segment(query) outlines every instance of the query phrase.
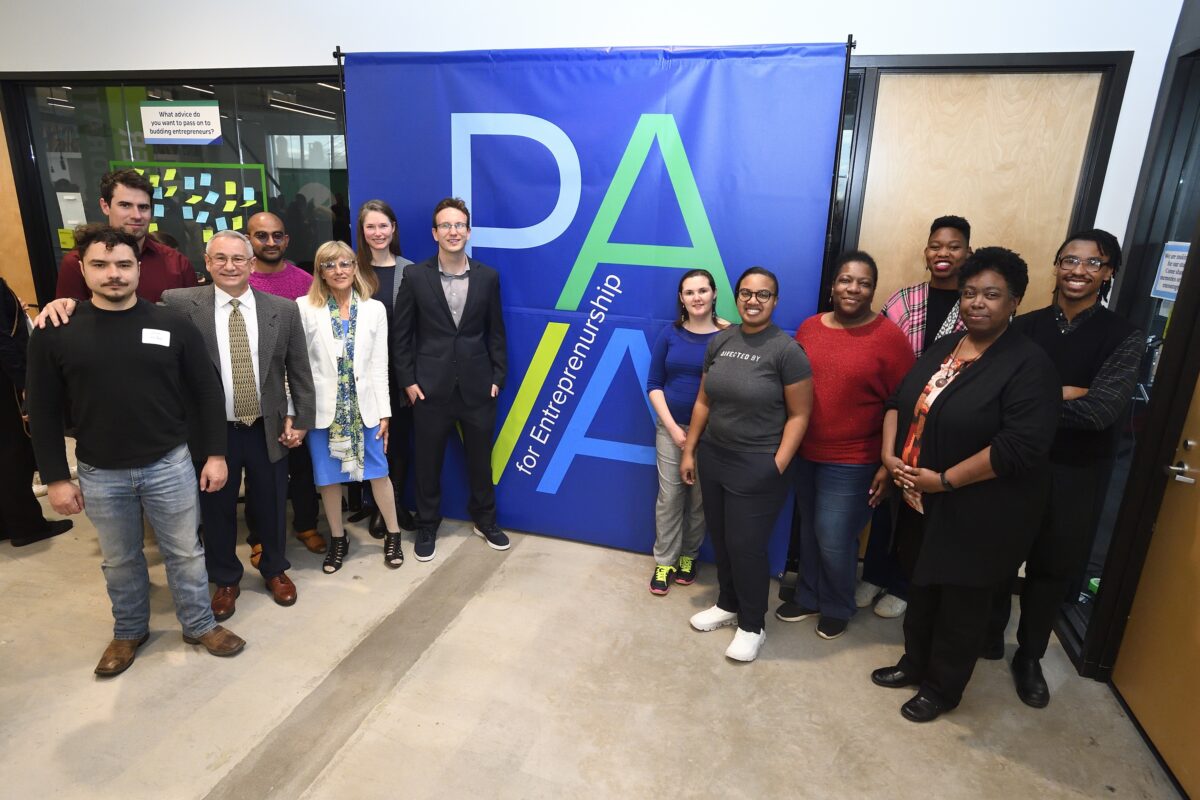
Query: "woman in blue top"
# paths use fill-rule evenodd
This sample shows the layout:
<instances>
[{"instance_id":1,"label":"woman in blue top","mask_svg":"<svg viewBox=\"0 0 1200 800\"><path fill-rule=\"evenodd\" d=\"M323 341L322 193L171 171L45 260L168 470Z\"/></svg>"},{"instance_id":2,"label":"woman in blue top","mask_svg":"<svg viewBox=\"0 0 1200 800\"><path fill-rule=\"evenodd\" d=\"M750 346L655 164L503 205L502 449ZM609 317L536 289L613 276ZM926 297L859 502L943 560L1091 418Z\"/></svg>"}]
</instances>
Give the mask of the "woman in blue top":
<instances>
[{"instance_id":1,"label":"woman in blue top","mask_svg":"<svg viewBox=\"0 0 1200 800\"><path fill-rule=\"evenodd\" d=\"M679 314L674 324L663 329L654 345L647 385L649 399L657 415L656 447L659 488L656 504L656 539L653 553L656 563L649 590L655 595L666 595L672 582L688 586L695 580L698 552L704 537L705 526L699 482L689 486L682 481L678 467L700 381L706 349L711 336L729 325L717 317L715 308L716 294L715 282L708 270L696 269L686 272L680 282L677 294Z\"/></svg>"}]
</instances>

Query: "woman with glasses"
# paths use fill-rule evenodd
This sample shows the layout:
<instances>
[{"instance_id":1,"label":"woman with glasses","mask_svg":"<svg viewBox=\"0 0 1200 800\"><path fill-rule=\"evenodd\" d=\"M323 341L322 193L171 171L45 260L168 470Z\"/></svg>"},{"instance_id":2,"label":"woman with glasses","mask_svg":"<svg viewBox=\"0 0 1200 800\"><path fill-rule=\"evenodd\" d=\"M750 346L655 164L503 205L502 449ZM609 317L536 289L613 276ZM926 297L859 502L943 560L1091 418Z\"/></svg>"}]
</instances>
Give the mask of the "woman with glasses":
<instances>
[{"instance_id":1,"label":"woman with glasses","mask_svg":"<svg viewBox=\"0 0 1200 800\"><path fill-rule=\"evenodd\" d=\"M359 210L355 242L358 268L363 275L373 276L378 283L372 298L384 304L390 331L397 293L404 276L404 267L414 262L402 256L396 215L388 203L379 199L365 201ZM416 528L411 513L402 505L412 434L412 411L403 392L395 383L393 365L389 364L389 394L392 399L393 413L389 427L388 465L396 509L401 528L411 531ZM371 514L368 527L372 536L383 539L385 532L381 514L377 505Z\"/></svg>"},{"instance_id":2,"label":"woman with glasses","mask_svg":"<svg viewBox=\"0 0 1200 800\"><path fill-rule=\"evenodd\" d=\"M331 532L331 542L322 567L327 574L339 571L348 552L348 539L342 522L341 483L369 480L386 527L383 561L393 569L403 564L400 532L388 474L386 455L391 408L388 386L388 327L384 305L370 298L377 286L359 270L355 254L344 242L330 241L320 246L315 255L314 280L307 296L297 300L306 334L317 405L315 425L307 438L317 484Z\"/></svg>"},{"instance_id":3,"label":"woman with glasses","mask_svg":"<svg viewBox=\"0 0 1200 800\"><path fill-rule=\"evenodd\" d=\"M648 396L657 416L656 449L659 486L655 509L656 537L653 552L656 564L650 583L651 594L666 595L672 583L691 585L696 577L698 552L703 541L705 526L700 486L684 484L678 467L700 382L706 348L713 336L729 324L716 316L716 283L708 271L695 268L682 275L677 292L678 318L659 334L653 349L647 384Z\"/></svg>"},{"instance_id":4,"label":"woman with glasses","mask_svg":"<svg viewBox=\"0 0 1200 800\"><path fill-rule=\"evenodd\" d=\"M915 554L904 626L905 652L898 664L873 671L872 682L888 688L918 687L917 694L900 708L903 716L913 722L928 722L959 704L985 639L993 596L1027 555L1046 501L1049 484L1048 453L1056 431L1061 403L1061 387L1053 364L1041 348L1009 326L1028 284L1027 266L1016 253L997 246L979 249L961 266L959 310L967 331L937 339L917 361L889 402L884 418L882 459L904 499L896 533L905 539L901 553Z\"/></svg>"},{"instance_id":5,"label":"woman with glasses","mask_svg":"<svg viewBox=\"0 0 1200 800\"><path fill-rule=\"evenodd\" d=\"M810 363L797 343L771 321L779 297L776 275L761 267L751 267L738 279L736 296L742 323L715 334L707 347L702 377L679 467L684 483L694 484L699 474L704 509L716 556L719 592L715 605L690 617L694 629L705 632L737 624L736 634L724 654L730 659L749 662L756 658L764 641L770 576L767 543L788 489L787 470L804 436L813 402Z\"/></svg>"},{"instance_id":6,"label":"woman with glasses","mask_svg":"<svg viewBox=\"0 0 1200 800\"><path fill-rule=\"evenodd\" d=\"M819 615L816 631L825 640L842 636L855 609L855 588L859 535L890 487L886 470L880 465L881 431L885 404L915 360L905 336L892 321L871 309L879 272L873 258L865 252L853 251L839 255L830 292L832 310L809 317L800 327L795 337L809 358L813 374L814 400L808 433L802 441L795 467L796 495L801 523L800 539L801 567L794 600L776 610L776 618L790 623Z\"/></svg>"}]
</instances>

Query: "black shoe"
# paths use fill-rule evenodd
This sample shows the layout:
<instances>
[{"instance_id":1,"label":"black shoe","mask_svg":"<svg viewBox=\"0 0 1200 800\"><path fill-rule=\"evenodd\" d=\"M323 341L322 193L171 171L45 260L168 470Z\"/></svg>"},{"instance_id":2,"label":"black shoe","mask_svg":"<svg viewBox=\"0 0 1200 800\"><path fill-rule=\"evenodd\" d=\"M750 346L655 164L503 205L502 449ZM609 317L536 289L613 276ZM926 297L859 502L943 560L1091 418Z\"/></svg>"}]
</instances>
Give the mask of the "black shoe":
<instances>
[{"instance_id":1,"label":"black shoe","mask_svg":"<svg viewBox=\"0 0 1200 800\"><path fill-rule=\"evenodd\" d=\"M510 548L511 544L508 536L498 525L493 523L489 524L476 524L473 528L473 532L485 540L492 549L504 551Z\"/></svg>"},{"instance_id":2,"label":"black shoe","mask_svg":"<svg viewBox=\"0 0 1200 800\"><path fill-rule=\"evenodd\" d=\"M371 536L376 539L383 539L387 533L385 524L379 511L374 509L371 513L370 520L368 524L368 530Z\"/></svg>"},{"instance_id":3,"label":"black shoe","mask_svg":"<svg viewBox=\"0 0 1200 800\"><path fill-rule=\"evenodd\" d=\"M347 519L348 522L356 523L366 519L376 512L372 507L368 507L362 506L357 510L350 514Z\"/></svg>"},{"instance_id":4,"label":"black shoe","mask_svg":"<svg viewBox=\"0 0 1200 800\"><path fill-rule=\"evenodd\" d=\"M806 608L792 602L785 602L776 609L775 616L782 621L789 622L797 622L812 616L818 615L820 611Z\"/></svg>"},{"instance_id":5,"label":"black shoe","mask_svg":"<svg viewBox=\"0 0 1200 800\"><path fill-rule=\"evenodd\" d=\"M391 568L397 568L402 566L404 558L401 546L401 533L397 532L393 533L389 532L385 534L384 555L385 564Z\"/></svg>"},{"instance_id":6,"label":"black shoe","mask_svg":"<svg viewBox=\"0 0 1200 800\"><path fill-rule=\"evenodd\" d=\"M73 528L73 521L64 519L58 520L48 521L44 530L30 535L20 535L11 537L12 547L22 547L57 536L70 530Z\"/></svg>"},{"instance_id":7,"label":"black shoe","mask_svg":"<svg viewBox=\"0 0 1200 800\"><path fill-rule=\"evenodd\" d=\"M1036 659L1030 659L1017 655L1013 659L1011 663L1011 669L1017 693L1019 697L1025 704L1035 708L1043 708L1048 705L1050 698L1049 690L1040 666L1040 661Z\"/></svg>"},{"instance_id":8,"label":"black shoe","mask_svg":"<svg viewBox=\"0 0 1200 800\"><path fill-rule=\"evenodd\" d=\"M987 660L1003 660L1005 653L1005 645L1003 639L986 643L981 651L980 658Z\"/></svg>"},{"instance_id":9,"label":"black shoe","mask_svg":"<svg viewBox=\"0 0 1200 800\"><path fill-rule=\"evenodd\" d=\"M918 694L901 707L901 714L907 719L913 722L921 723L933 721L944 712L950 710L934 700L926 696Z\"/></svg>"},{"instance_id":10,"label":"black shoe","mask_svg":"<svg viewBox=\"0 0 1200 800\"><path fill-rule=\"evenodd\" d=\"M348 536L344 535L340 537L335 537L331 536L331 541L325 556L323 564L323 569L325 573L330 574L334 573L342 567L344 559L348 552Z\"/></svg>"},{"instance_id":11,"label":"black shoe","mask_svg":"<svg viewBox=\"0 0 1200 800\"><path fill-rule=\"evenodd\" d=\"M415 520L411 512L397 502L396 510L399 526L402 531L413 532L417 529Z\"/></svg>"},{"instance_id":12,"label":"black shoe","mask_svg":"<svg viewBox=\"0 0 1200 800\"><path fill-rule=\"evenodd\" d=\"M822 638L829 640L837 638L844 634L848 626L848 620L832 618L831 617L821 616L816 629L817 634Z\"/></svg>"},{"instance_id":13,"label":"black shoe","mask_svg":"<svg viewBox=\"0 0 1200 800\"><path fill-rule=\"evenodd\" d=\"M430 528L419 528L416 535L416 539L414 547L414 555L418 561L426 562L433 559L436 551L436 532Z\"/></svg>"},{"instance_id":14,"label":"black shoe","mask_svg":"<svg viewBox=\"0 0 1200 800\"><path fill-rule=\"evenodd\" d=\"M920 679L897 666L875 669L871 674L871 679L874 684L887 688L900 688L919 685Z\"/></svg>"}]
</instances>

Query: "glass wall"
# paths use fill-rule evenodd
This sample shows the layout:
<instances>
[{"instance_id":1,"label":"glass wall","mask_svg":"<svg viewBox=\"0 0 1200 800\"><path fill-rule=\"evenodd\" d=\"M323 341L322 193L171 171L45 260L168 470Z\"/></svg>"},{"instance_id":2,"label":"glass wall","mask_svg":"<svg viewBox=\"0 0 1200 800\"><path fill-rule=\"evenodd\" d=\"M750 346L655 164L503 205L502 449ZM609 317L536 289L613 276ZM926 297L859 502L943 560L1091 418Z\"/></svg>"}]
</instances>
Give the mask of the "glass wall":
<instances>
[{"instance_id":1,"label":"glass wall","mask_svg":"<svg viewBox=\"0 0 1200 800\"><path fill-rule=\"evenodd\" d=\"M351 221L347 200L346 148L343 133L341 91L335 83L311 81L77 85L36 85L25 88L38 171L57 260L73 244L70 231L78 224L105 220L98 203L100 176L114 168L131 167L141 170L154 186L152 234L184 253L203 277L203 247L208 238L221 229L244 230L249 215L266 209L282 217L291 238L287 258L308 269L317 245L333 237L349 242Z\"/></svg>"}]
</instances>

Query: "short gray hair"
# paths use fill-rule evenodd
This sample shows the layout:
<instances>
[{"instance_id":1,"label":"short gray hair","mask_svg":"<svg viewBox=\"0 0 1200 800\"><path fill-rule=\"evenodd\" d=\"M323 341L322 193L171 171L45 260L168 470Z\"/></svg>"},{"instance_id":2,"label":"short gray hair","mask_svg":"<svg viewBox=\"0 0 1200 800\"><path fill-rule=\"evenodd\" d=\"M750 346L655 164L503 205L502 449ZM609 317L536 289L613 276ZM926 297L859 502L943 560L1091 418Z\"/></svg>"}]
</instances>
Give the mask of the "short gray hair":
<instances>
[{"instance_id":1,"label":"short gray hair","mask_svg":"<svg viewBox=\"0 0 1200 800\"><path fill-rule=\"evenodd\" d=\"M249 256L253 257L253 248L249 238L244 234L238 231L227 229L215 233L206 245L205 251L206 255L210 252L214 242L220 238L235 238L241 241L245 246Z\"/></svg>"}]
</instances>

